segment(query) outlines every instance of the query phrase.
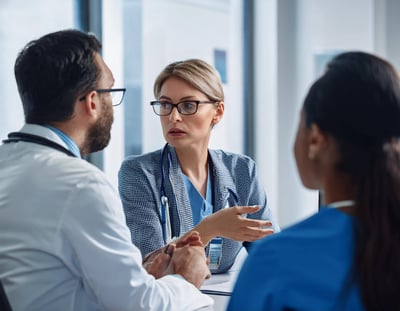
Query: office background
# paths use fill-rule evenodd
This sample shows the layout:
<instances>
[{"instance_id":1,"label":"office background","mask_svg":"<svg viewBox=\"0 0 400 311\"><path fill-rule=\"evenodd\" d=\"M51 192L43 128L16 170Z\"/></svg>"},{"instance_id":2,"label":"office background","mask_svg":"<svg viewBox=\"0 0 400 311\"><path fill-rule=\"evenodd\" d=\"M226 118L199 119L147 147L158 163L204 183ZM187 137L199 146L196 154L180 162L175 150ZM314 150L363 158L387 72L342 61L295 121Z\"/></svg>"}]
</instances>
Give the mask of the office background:
<instances>
[{"instance_id":1,"label":"office background","mask_svg":"<svg viewBox=\"0 0 400 311\"><path fill-rule=\"evenodd\" d=\"M13 74L13 66L18 51L29 41L49 32L67 28L76 28L95 33L103 42L103 57L114 73L116 80L115 87L126 87L128 91L123 106L116 107L111 144L103 151L87 158L103 170L117 187L117 172L122 161L128 154L138 154L160 148L164 143L158 117L153 114L149 101L154 99L152 91L154 79L164 66L173 61L189 58L202 58L218 68L224 83L226 112L223 120L213 131L211 147L247 154L256 159L261 180L267 192L270 205L282 228L318 211L318 192L307 190L302 186L297 174L292 147L301 105L307 90L329 59L338 52L350 50L361 50L375 53L386 58L400 69L400 42L397 35L400 24L400 1L394 0L59 0L0 0L0 139L5 138L8 132L17 130L23 125L23 114Z\"/></svg>"}]
</instances>

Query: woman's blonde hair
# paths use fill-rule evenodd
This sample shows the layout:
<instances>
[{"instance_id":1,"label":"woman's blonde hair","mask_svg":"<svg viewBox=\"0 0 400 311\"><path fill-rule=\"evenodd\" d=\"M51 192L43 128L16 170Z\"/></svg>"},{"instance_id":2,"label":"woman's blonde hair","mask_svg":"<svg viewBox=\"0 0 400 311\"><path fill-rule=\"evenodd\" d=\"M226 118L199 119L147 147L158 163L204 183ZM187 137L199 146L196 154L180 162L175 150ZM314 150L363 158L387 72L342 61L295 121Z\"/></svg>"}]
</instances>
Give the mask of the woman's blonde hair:
<instances>
[{"instance_id":1,"label":"woman's blonde hair","mask_svg":"<svg viewBox=\"0 0 400 311\"><path fill-rule=\"evenodd\" d=\"M221 78L219 74L215 68L204 61L199 59L189 59L187 60L174 62L166 66L156 79L154 85L154 89L153 89L155 98L159 98L162 86L167 79L171 77L175 77L180 79L191 85L193 87L207 96L210 101L224 101L224 96Z\"/></svg>"}]
</instances>

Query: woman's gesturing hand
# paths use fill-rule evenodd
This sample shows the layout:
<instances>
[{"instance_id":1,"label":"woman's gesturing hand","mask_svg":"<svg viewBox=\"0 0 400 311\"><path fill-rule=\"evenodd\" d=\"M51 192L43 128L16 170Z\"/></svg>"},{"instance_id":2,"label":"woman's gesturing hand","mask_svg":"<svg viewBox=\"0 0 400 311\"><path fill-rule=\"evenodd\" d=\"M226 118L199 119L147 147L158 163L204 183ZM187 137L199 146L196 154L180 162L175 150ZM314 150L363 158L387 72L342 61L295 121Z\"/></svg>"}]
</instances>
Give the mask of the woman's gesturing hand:
<instances>
[{"instance_id":1,"label":"woman's gesturing hand","mask_svg":"<svg viewBox=\"0 0 400 311\"><path fill-rule=\"evenodd\" d=\"M261 208L258 206L235 206L233 207L225 208L205 218L194 230L199 232L203 243L206 244L214 237L220 236L232 239L238 241L246 241L251 242L274 233L271 221L267 220L257 220L244 217L243 215L257 212Z\"/></svg>"}]
</instances>

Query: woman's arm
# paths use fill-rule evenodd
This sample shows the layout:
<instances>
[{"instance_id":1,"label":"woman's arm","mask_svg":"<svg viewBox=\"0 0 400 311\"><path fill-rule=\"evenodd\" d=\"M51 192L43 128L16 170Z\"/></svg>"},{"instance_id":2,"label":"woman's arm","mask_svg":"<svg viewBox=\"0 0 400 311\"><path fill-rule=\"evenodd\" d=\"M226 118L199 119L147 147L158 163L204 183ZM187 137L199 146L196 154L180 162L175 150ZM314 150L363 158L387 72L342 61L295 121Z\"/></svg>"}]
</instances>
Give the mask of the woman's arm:
<instances>
[{"instance_id":1,"label":"woman's arm","mask_svg":"<svg viewBox=\"0 0 400 311\"><path fill-rule=\"evenodd\" d=\"M274 232L270 227L272 223L268 220L260 220L250 219L243 216L245 214L249 214L257 212L260 208L259 206L235 206L220 210L205 218L191 231L195 231L199 232L202 241L206 246L210 240L217 236L229 238L238 241L254 241Z\"/></svg>"},{"instance_id":2,"label":"woman's arm","mask_svg":"<svg viewBox=\"0 0 400 311\"><path fill-rule=\"evenodd\" d=\"M122 164L118 175L119 187L119 191L125 214L127 224L131 232L131 238L133 243L140 249L143 256L151 252L164 246L161 224L160 223L158 202L160 202L159 191L156 185L154 171L145 170L142 166L146 164L147 159L143 157L139 159L132 157L128 157Z\"/></svg>"}]
</instances>

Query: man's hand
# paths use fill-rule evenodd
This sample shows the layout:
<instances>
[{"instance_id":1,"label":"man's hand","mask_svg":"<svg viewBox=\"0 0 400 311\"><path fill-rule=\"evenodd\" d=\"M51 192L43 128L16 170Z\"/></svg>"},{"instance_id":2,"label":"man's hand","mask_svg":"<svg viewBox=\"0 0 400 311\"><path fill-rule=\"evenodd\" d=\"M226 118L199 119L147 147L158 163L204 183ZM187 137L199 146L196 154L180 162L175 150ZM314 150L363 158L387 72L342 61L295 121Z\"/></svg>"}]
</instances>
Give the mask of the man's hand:
<instances>
[{"instance_id":1,"label":"man's hand","mask_svg":"<svg viewBox=\"0 0 400 311\"><path fill-rule=\"evenodd\" d=\"M175 269L171 262L171 258L176 249L185 247L186 246L197 246L203 248L204 253L204 246L200 239L199 232L191 231L186 234L177 240L173 243L171 243L146 255L143 261L143 266L147 271L149 273L153 275L154 277L159 278L168 274L175 274Z\"/></svg>"},{"instance_id":2,"label":"man's hand","mask_svg":"<svg viewBox=\"0 0 400 311\"><path fill-rule=\"evenodd\" d=\"M189 232L185 234L174 242L176 242L176 247L179 248L183 247L187 245L194 246L200 246L205 247L201 240L200 234L196 231L189 231Z\"/></svg>"},{"instance_id":3,"label":"man's hand","mask_svg":"<svg viewBox=\"0 0 400 311\"><path fill-rule=\"evenodd\" d=\"M144 268L146 269L148 273L153 275L157 279L169 274L174 274L173 266L171 263L171 257L176 248L175 244L169 244L165 247L160 249L155 251L156 252L151 253L151 256L146 256L145 260L146 260L143 264Z\"/></svg>"},{"instance_id":4,"label":"man's hand","mask_svg":"<svg viewBox=\"0 0 400 311\"><path fill-rule=\"evenodd\" d=\"M171 262L173 269L175 273L180 275L188 281L198 288L200 288L206 278L209 278L211 274L207 264L207 260L205 256L204 246L195 246L187 245L180 248L175 249L172 255Z\"/></svg>"}]
</instances>

